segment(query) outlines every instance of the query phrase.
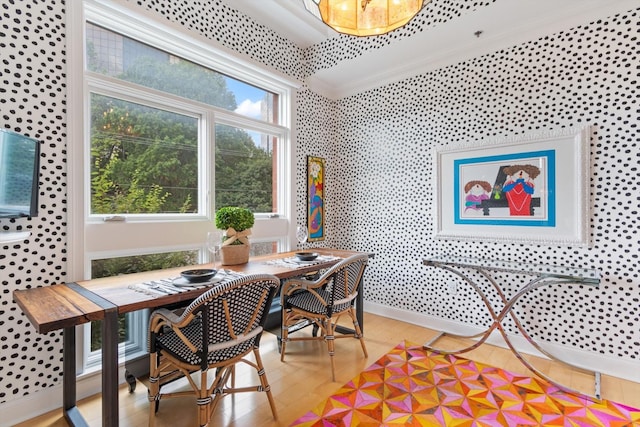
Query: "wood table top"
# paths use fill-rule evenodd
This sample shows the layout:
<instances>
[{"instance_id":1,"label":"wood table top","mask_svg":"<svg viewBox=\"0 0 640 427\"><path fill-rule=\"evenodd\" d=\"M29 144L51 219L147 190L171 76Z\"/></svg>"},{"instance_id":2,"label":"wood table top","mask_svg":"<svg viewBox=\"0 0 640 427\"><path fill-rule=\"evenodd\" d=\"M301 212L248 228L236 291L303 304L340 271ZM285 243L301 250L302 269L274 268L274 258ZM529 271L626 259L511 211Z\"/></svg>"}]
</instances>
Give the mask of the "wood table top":
<instances>
[{"instance_id":1,"label":"wood table top","mask_svg":"<svg viewBox=\"0 0 640 427\"><path fill-rule=\"evenodd\" d=\"M153 308L193 300L209 288L196 289L176 294L163 296L159 298L128 288L131 285L151 281L179 277L182 270L200 268L213 268L213 263L137 273L78 282L78 284L116 305L120 314L147 308ZM231 270L248 275L257 274L271 274L282 280L333 266L341 260L336 260L306 265L300 265L295 267L270 264L267 262L295 256L296 251L291 251L255 257L251 257L248 263L237 265L226 265L222 267L226 270ZM361 252L331 249L319 249L312 249L321 255L330 255L336 257L345 258Z\"/></svg>"},{"instance_id":2,"label":"wood table top","mask_svg":"<svg viewBox=\"0 0 640 427\"><path fill-rule=\"evenodd\" d=\"M105 307L100 305L67 284L59 284L49 286L13 291L14 300L26 315L38 333L46 333L67 327L75 326L95 320L100 320L104 318Z\"/></svg>"},{"instance_id":3,"label":"wood table top","mask_svg":"<svg viewBox=\"0 0 640 427\"><path fill-rule=\"evenodd\" d=\"M213 264L205 264L122 275L22 290L13 291L14 299L39 333L47 333L54 330L103 319L105 310L116 309L121 314L147 308L154 308L192 300L207 290L207 287L159 297L146 294L129 288L128 286L150 281L179 277L182 270L197 268L212 268ZM255 257L251 257L248 263L234 266L223 266L225 270L231 270L245 274L271 274L282 280L333 266L341 260L334 260L307 265L287 266L268 263L271 261L295 256L296 251L292 251ZM311 251L324 255L345 258L362 252L333 249L313 248Z\"/></svg>"}]
</instances>

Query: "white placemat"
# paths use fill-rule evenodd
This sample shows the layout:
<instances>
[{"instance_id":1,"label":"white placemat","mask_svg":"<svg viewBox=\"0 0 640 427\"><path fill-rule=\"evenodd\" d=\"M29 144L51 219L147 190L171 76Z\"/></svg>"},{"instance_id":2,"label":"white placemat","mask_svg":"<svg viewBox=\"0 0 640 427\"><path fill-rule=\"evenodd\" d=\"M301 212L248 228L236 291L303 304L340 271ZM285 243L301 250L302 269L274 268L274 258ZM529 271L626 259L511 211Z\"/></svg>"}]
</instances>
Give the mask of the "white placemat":
<instances>
[{"instance_id":1,"label":"white placemat","mask_svg":"<svg viewBox=\"0 0 640 427\"><path fill-rule=\"evenodd\" d=\"M300 268L306 266L312 265L335 260L341 260L343 258L329 255L319 255L315 260L309 261L303 261L294 256L280 259L265 261L265 264L278 266L285 267L289 268L294 267Z\"/></svg>"}]
</instances>

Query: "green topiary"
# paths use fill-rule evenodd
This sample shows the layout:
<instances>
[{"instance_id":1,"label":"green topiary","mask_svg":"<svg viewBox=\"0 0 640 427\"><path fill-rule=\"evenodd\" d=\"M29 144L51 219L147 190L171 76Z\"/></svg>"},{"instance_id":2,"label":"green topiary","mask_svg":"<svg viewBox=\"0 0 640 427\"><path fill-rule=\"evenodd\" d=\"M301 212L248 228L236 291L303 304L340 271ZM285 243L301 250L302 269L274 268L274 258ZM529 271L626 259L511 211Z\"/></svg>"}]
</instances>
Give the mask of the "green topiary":
<instances>
[{"instance_id":1,"label":"green topiary","mask_svg":"<svg viewBox=\"0 0 640 427\"><path fill-rule=\"evenodd\" d=\"M218 229L226 230L232 228L238 233L251 228L254 224L255 219L253 214L248 208L232 207L222 207L216 213L215 224ZM232 244L242 244L238 239Z\"/></svg>"}]
</instances>

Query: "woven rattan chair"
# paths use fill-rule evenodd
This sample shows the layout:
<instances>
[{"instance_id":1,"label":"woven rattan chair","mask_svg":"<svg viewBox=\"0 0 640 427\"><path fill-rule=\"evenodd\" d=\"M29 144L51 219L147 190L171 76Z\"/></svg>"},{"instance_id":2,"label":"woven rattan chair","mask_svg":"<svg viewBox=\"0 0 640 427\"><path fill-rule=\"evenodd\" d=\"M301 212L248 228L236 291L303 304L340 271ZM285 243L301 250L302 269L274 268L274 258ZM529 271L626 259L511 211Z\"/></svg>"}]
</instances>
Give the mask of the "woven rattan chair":
<instances>
[{"instance_id":1,"label":"woven rattan chair","mask_svg":"<svg viewBox=\"0 0 640 427\"><path fill-rule=\"evenodd\" d=\"M167 309L157 309L150 317L150 373L149 400L150 404L149 425L154 425L160 399L172 397L195 396L198 409L198 421L200 426L207 425L213 412L222 397L233 393L257 391L266 393L274 419L278 419L276 409L259 352L259 345L264 323L274 295L280 284L279 279L270 275L253 275L215 286L192 302L180 316ZM260 381L259 385L249 387L235 388L235 365L240 362L246 363L256 370ZM162 385L183 376L187 378L192 390L161 394ZM251 353L255 361L244 358ZM199 382L194 378L199 370Z\"/></svg>"},{"instance_id":2,"label":"woven rattan chair","mask_svg":"<svg viewBox=\"0 0 640 427\"><path fill-rule=\"evenodd\" d=\"M324 340L327 344L331 362L332 378L335 382L334 342L335 338L346 338L350 337L359 339L365 358L368 356L363 336L356 317L354 306L359 287L368 259L367 254L358 254L345 259L328 270L315 281L311 281L303 279L290 279L283 286L281 294L281 301L283 310L282 319L282 336L281 361L284 361L287 343L291 341L312 340ZM301 322L312 322L314 326L314 336L289 337L289 329L297 329ZM352 319L354 329L353 333L336 333L337 322L344 313ZM321 334L316 336L315 327Z\"/></svg>"}]
</instances>

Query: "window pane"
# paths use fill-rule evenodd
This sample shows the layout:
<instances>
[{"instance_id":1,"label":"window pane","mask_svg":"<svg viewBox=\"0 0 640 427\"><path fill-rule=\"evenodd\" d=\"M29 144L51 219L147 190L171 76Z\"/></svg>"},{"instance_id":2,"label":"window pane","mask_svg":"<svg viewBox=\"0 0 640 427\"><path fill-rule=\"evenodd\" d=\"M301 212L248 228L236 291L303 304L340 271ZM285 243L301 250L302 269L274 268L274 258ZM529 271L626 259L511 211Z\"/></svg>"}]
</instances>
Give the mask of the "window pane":
<instances>
[{"instance_id":1,"label":"window pane","mask_svg":"<svg viewBox=\"0 0 640 427\"><path fill-rule=\"evenodd\" d=\"M252 241L250 247L250 257L256 256L272 254L278 252L278 243L273 241L258 242Z\"/></svg>"},{"instance_id":2,"label":"window pane","mask_svg":"<svg viewBox=\"0 0 640 427\"><path fill-rule=\"evenodd\" d=\"M187 251L183 252L178 252L132 256L106 259L93 260L91 269L92 273L92 279L153 270L183 266L194 265L198 263L198 255L197 251ZM118 324L119 344L137 339L135 337L131 337L129 328L127 326L127 316L131 317L131 313L124 315L120 315L118 319ZM101 329L102 323L97 321L91 322L91 337L90 350L95 351L100 350L102 343ZM145 337L137 337L142 340Z\"/></svg>"},{"instance_id":3,"label":"window pane","mask_svg":"<svg viewBox=\"0 0 640 427\"><path fill-rule=\"evenodd\" d=\"M145 44L87 22L86 32L87 36L86 48L87 66L89 70L200 102L270 123L278 123L278 95L256 87Z\"/></svg>"},{"instance_id":4,"label":"window pane","mask_svg":"<svg viewBox=\"0 0 640 427\"><path fill-rule=\"evenodd\" d=\"M232 78L226 76L226 84L228 89L234 96L237 105L233 111L244 116L271 123L277 124L279 120L278 113L278 95L271 93L259 88Z\"/></svg>"},{"instance_id":5,"label":"window pane","mask_svg":"<svg viewBox=\"0 0 640 427\"><path fill-rule=\"evenodd\" d=\"M277 212L277 202L275 194L277 170L276 163L278 138L267 134L231 126L217 124L216 129L215 142L216 146L215 167L216 185L215 192L216 208L227 206L234 206L245 207L256 213Z\"/></svg>"},{"instance_id":6,"label":"window pane","mask_svg":"<svg viewBox=\"0 0 640 427\"><path fill-rule=\"evenodd\" d=\"M154 213L198 213L198 119L102 95L91 94L91 214Z\"/></svg>"}]
</instances>

